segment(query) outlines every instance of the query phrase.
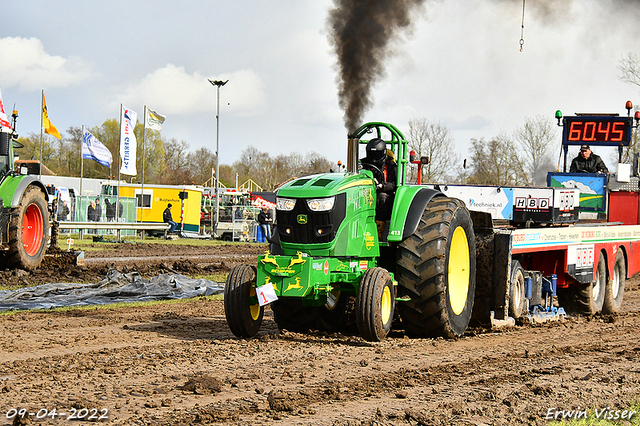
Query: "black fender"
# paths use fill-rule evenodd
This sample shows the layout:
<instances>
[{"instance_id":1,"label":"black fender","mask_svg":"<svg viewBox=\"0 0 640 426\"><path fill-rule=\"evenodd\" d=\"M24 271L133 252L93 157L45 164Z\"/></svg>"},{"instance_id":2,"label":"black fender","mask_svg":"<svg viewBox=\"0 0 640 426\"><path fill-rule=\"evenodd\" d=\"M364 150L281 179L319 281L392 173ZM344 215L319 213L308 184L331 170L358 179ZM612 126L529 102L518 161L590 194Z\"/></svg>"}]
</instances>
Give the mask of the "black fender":
<instances>
[{"instance_id":1,"label":"black fender","mask_svg":"<svg viewBox=\"0 0 640 426\"><path fill-rule=\"evenodd\" d=\"M406 239L414 233L427 206L433 197L445 196L443 193L437 190L425 187L419 190L414 196L411 202L406 216L404 228L403 229L402 240Z\"/></svg>"},{"instance_id":2,"label":"black fender","mask_svg":"<svg viewBox=\"0 0 640 426\"><path fill-rule=\"evenodd\" d=\"M33 185L41 189L44 194L46 203L49 204L49 196L46 188L44 184L38 179L30 175L25 175L20 181L17 186L12 199L11 206L13 208L17 207L20 203L22 196L28 187Z\"/></svg>"}]
</instances>

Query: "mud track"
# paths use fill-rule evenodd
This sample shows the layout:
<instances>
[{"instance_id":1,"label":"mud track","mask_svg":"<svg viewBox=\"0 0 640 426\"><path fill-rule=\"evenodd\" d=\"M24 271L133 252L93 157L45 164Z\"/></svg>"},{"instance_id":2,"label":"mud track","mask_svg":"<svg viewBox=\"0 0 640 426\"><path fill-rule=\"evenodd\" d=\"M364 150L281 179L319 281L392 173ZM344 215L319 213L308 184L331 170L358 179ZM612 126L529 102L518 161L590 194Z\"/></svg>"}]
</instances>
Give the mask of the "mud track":
<instances>
[{"instance_id":1,"label":"mud track","mask_svg":"<svg viewBox=\"0 0 640 426\"><path fill-rule=\"evenodd\" d=\"M253 340L239 340L232 336L225 323L222 301L198 299L187 303L144 307L36 313L23 312L0 317L0 424L13 424L5 415L13 408L71 414L85 407L97 416L107 413L106 424L129 425L251 424L316 425L482 425L548 424L547 416L566 410L627 408L640 394L640 302L639 279L628 280L622 314L616 316L572 317L563 322L534 326L518 326L497 331L471 330L460 340L410 339L396 331L384 342L371 344L354 335L316 333L307 335L278 331L268 310L261 333ZM166 268L189 275L208 270L224 270L264 251L262 245L166 248L129 246L102 252L87 252L86 266L80 269L53 265L19 278L27 282L50 278L99 275L104 268L115 267L124 272L136 269L151 272ZM63 424L69 420L62 416L37 420L33 415L29 420L36 424Z\"/></svg>"}]
</instances>

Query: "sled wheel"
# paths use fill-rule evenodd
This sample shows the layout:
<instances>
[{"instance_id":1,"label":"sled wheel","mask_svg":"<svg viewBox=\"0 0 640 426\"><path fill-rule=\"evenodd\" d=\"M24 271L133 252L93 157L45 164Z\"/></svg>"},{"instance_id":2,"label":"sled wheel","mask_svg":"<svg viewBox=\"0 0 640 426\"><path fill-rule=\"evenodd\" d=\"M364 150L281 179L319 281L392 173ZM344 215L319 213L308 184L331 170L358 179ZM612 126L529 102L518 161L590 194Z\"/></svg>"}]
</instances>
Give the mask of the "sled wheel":
<instances>
[{"instance_id":1,"label":"sled wheel","mask_svg":"<svg viewBox=\"0 0 640 426\"><path fill-rule=\"evenodd\" d=\"M607 282L605 291L604 302L602 312L607 314L618 313L620 310L622 304L625 286L626 274L626 267L625 258L622 250L619 249L617 252L613 270L613 276L611 280Z\"/></svg>"},{"instance_id":2,"label":"sled wheel","mask_svg":"<svg viewBox=\"0 0 640 426\"><path fill-rule=\"evenodd\" d=\"M314 327L318 314L318 307L304 305L302 299L289 297L281 297L269 305L274 315L274 319L279 329L285 329L289 331L303 333Z\"/></svg>"},{"instance_id":3,"label":"sled wheel","mask_svg":"<svg viewBox=\"0 0 640 426\"><path fill-rule=\"evenodd\" d=\"M513 259L511 267L511 276L509 293L510 297L509 302L509 315L518 320L525 312L525 289L524 270L519 261Z\"/></svg>"},{"instance_id":4,"label":"sled wheel","mask_svg":"<svg viewBox=\"0 0 640 426\"><path fill-rule=\"evenodd\" d=\"M595 277L595 281L587 285L583 285L577 289L577 300L576 300L578 311L581 314L590 316L598 313L602 310L604 301L607 278L607 274L606 263L604 255L600 253Z\"/></svg>"},{"instance_id":5,"label":"sled wheel","mask_svg":"<svg viewBox=\"0 0 640 426\"><path fill-rule=\"evenodd\" d=\"M41 263L45 253L49 226L47 204L43 193L38 187L29 187L23 194L20 204L11 214L9 225L9 245L8 262L11 267L32 270L36 269Z\"/></svg>"},{"instance_id":6,"label":"sled wheel","mask_svg":"<svg viewBox=\"0 0 640 426\"><path fill-rule=\"evenodd\" d=\"M395 291L391 277L387 270L379 267L376 267L366 270L361 279L356 300L356 317L357 327L362 337L369 341L381 341L386 337L391 328L395 304Z\"/></svg>"},{"instance_id":7,"label":"sled wheel","mask_svg":"<svg viewBox=\"0 0 640 426\"><path fill-rule=\"evenodd\" d=\"M399 305L403 325L407 334L418 337L443 336L450 338L462 335L468 326L472 312L475 292L476 276L476 255L475 238L472 221L469 213L461 200L445 197L439 197L432 200L423 213L416 231L399 245L396 272L400 297L409 296L410 300Z\"/></svg>"},{"instance_id":8,"label":"sled wheel","mask_svg":"<svg viewBox=\"0 0 640 426\"><path fill-rule=\"evenodd\" d=\"M258 332L262 323L264 311L264 307L259 305L255 290L256 278L256 271L255 267L248 265L238 265L231 269L225 284L224 297L225 316L230 329L235 336L242 338L255 336Z\"/></svg>"}]
</instances>

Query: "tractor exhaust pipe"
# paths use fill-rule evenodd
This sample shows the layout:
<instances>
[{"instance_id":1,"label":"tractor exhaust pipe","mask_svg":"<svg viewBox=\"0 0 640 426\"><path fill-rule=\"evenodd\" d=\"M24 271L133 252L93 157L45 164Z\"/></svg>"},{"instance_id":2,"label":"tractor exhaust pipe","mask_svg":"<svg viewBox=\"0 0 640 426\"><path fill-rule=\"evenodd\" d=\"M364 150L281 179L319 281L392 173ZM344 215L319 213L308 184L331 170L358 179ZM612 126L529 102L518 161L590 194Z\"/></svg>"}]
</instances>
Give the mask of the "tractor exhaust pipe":
<instances>
[{"instance_id":1,"label":"tractor exhaust pipe","mask_svg":"<svg viewBox=\"0 0 640 426\"><path fill-rule=\"evenodd\" d=\"M8 156L10 152L9 150L10 144L12 141L11 137L11 133L4 131L0 131L0 156Z\"/></svg>"},{"instance_id":2,"label":"tractor exhaust pipe","mask_svg":"<svg viewBox=\"0 0 640 426\"><path fill-rule=\"evenodd\" d=\"M347 155L347 172L356 173L357 171L358 153L359 139L351 136L348 138Z\"/></svg>"},{"instance_id":3,"label":"tractor exhaust pipe","mask_svg":"<svg viewBox=\"0 0 640 426\"><path fill-rule=\"evenodd\" d=\"M4 127L0 129L0 177L6 173L9 169L11 164L9 156L10 156L10 147L12 143L12 135L11 130Z\"/></svg>"}]
</instances>

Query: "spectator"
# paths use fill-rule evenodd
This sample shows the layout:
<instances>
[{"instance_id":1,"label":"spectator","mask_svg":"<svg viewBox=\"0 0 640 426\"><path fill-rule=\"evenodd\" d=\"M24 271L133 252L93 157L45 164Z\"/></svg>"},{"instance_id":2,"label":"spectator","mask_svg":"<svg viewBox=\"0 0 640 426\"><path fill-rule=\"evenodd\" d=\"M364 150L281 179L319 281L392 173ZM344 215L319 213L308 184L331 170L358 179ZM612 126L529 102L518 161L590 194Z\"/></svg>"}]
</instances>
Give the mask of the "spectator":
<instances>
[{"instance_id":1,"label":"spectator","mask_svg":"<svg viewBox=\"0 0 640 426\"><path fill-rule=\"evenodd\" d=\"M59 221L63 221L67 220L67 217L69 213L70 212L68 207L66 201L63 200L62 203L59 208L57 214L57 220Z\"/></svg>"},{"instance_id":2,"label":"spectator","mask_svg":"<svg viewBox=\"0 0 640 426\"><path fill-rule=\"evenodd\" d=\"M87 209L87 221L91 222L95 221L96 206L94 201L90 201L90 203ZM89 229L88 233L91 234L95 234L97 230L93 229Z\"/></svg>"},{"instance_id":3,"label":"spectator","mask_svg":"<svg viewBox=\"0 0 640 426\"><path fill-rule=\"evenodd\" d=\"M90 203L87 210L87 221L91 222L96 220L95 219L96 207L94 201L90 201Z\"/></svg>"},{"instance_id":4,"label":"spectator","mask_svg":"<svg viewBox=\"0 0 640 426\"><path fill-rule=\"evenodd\" d=\"M118 218L121 219L123 214L123 205L121 201L118 201Z\"/></svg>"},{"instance_id":5,"label":"spectator","mask_svg":"<svg viewBox=\"0 0 640 426\"><path fill-rule=\"evenodd\" d=\"M100 222L101 220L102 212L102 208L101 203L99 198L97 197L95 200L95 219L93 219L97 222Z\"/></svg>"},{"instance_id":6,"label":"spectator","mask_svg":"<svg viewBox=\"0 0 640 426\"><path fill-rule=\"evenodd\" d=\"M270 212L267 207L263 207L261 211L258 216L258 222L261 228L266 240L270 240L272 236L271 231L271 224L273 221Z\"/></svg>"},{"instance_id":7,"label":"spectator","mask_svg":"<svg viewBox=\"0 0 640 426\"><path fill-rule=\"evenodd\" d=\"M168 202L167 208L164 210L163 215L163 221L170 224L170 229L169 227L168 233L171 234L174 232L178 224L174 221L172 220L172 216L171 212L172 204Z\"/></svg>"},{"instance_id":8,"label":"spectator","mask_svg":"<svg viewBox=\"0 0 640 426\"><path fill-rule=\"evenodd\" d=\"M111 202L109 199L105 199L106 211L106 218L108 222L112 222L115 220L116 212L116 204Z\"/></svg>"}]
</instances>

